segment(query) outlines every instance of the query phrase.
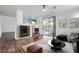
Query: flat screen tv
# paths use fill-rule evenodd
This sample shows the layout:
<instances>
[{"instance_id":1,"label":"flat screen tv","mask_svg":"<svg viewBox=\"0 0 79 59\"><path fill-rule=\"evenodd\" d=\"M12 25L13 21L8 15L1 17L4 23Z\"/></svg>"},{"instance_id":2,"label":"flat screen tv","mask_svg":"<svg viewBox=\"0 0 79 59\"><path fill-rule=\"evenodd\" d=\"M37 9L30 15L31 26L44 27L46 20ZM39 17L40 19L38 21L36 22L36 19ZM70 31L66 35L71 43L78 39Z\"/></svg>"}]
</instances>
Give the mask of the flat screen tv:
<instances>
[{"instance_id":1,"label":"flat screen tv","mask_svg":"<svg viewBox=\"0 0 79 59\"><path fill-rule=\"evenodd\" d=\"M30 36L30 26L20 26L20 37Z\"/></svg>"}]
</instances>

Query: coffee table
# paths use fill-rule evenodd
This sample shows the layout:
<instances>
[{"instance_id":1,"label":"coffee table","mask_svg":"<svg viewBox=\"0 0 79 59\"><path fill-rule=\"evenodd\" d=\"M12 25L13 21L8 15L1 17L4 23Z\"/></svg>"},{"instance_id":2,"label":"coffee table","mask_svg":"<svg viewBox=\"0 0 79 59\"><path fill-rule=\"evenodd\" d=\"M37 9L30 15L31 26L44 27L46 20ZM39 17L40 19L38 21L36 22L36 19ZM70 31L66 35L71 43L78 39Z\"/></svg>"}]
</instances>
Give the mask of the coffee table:
<instances>
[{"instance_id":1,"label":"coffee table","mask_svg":"<svg viewBox=\"0 0 79 59\"><path fill-rule=\"evenodd\" d=\"M59 41L61 42L61 45L57 46L55 46L51 44L51 39L50 41L49 39L48 44L51 48L52 49L57 50L61 49L60 50L65 47L65 43L63 41Z\"/></svg>"}]
</instances>

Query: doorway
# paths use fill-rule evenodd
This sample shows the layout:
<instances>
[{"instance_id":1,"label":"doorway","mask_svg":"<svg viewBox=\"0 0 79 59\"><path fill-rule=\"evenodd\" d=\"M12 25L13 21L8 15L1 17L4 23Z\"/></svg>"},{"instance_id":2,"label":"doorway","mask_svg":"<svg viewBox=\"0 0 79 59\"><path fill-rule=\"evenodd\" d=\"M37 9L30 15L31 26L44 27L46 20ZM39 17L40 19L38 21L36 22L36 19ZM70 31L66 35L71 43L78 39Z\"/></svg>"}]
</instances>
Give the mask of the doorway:
<instances>
[{"instance_id":1,"label":"doorway","mask_svg":"<svg viewBox=\"0 0 79 59\"><path fill-rule=\"evenodd\" d=\"M43 35L46 36L53 36L53 38L56 34L56 17L54 16L50 17L48 17L43 19Z\"/></svg>"}]
</instances>

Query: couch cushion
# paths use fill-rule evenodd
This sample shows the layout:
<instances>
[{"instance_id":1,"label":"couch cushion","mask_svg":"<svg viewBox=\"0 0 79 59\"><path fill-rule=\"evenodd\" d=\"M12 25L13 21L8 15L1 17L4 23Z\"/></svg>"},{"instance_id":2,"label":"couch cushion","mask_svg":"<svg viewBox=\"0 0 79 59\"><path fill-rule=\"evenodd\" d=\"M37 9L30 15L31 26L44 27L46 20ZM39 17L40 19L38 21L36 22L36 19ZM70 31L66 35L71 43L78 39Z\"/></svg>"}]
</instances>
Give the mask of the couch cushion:
<instances>
[{"instance_id":1,"label":"couch cushion","mask_svg":"<svg viewBox=\"0 0 79 59\"><path fill-rule=\"evenodd\" d=\"M58 35L57 38L58 39L62 41L64 41L68 42L67 35Z\"/></svg>"}]
</instances>

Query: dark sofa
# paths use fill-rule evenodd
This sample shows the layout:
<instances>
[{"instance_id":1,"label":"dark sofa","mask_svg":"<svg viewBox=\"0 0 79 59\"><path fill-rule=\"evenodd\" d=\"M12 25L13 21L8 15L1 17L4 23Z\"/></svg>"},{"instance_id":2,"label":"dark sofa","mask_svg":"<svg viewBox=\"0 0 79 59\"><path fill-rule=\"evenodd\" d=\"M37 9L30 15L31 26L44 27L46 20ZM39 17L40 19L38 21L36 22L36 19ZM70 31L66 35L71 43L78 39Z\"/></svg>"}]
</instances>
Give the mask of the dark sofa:
<instances>
[{"instance_id":1,"label":"dark sofa","mask_svg":"<svg viewBox=\"0 0 79 59\"><path fill-rule=\"evenodd\" d=\"M68 42L67 37L67 35L58 35L57 38L59 40Z\"/></svg>"}]
</instances>

